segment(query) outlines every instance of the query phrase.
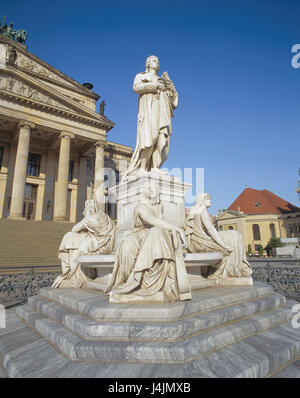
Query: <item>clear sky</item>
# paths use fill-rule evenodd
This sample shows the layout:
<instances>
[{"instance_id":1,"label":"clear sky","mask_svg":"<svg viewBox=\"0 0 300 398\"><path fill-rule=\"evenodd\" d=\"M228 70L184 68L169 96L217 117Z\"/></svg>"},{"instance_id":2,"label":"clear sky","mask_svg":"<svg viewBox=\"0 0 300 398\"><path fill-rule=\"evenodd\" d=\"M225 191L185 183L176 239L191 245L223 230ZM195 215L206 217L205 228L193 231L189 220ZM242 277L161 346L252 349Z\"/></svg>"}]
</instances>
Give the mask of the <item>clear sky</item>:
<instances>
[{"instance_id":1,"label":"clear sky","mask_svg":"<svg viewBox=\"0 0 300 398\"><path fill-rule=\"evenodd\" d=\"M211 193L213 205L210 212L215 215L219 208L227 208L246 186L257 189L267 189L299 206L299 201L295 190L297 186L299 163L300 70L292 67L292 46L300 42L300 1L282 0L151 0L84 0L1 0L1 21L6 14L8 23L13 22L15 29L23 28L29 32L26 42L29 51L79 82L92 82L95 90L107 104L105 115L117 124L108 134L109 140L134 147L136 138L137 97L131 88L135 74L144 70L145 60L148 55L155 54L160 58L161 73L167 70L179 93L179 104L174 116L169 158L164 166L170 168L204 168L205 182L205 191Z\"/></svg>"}]
</instances>

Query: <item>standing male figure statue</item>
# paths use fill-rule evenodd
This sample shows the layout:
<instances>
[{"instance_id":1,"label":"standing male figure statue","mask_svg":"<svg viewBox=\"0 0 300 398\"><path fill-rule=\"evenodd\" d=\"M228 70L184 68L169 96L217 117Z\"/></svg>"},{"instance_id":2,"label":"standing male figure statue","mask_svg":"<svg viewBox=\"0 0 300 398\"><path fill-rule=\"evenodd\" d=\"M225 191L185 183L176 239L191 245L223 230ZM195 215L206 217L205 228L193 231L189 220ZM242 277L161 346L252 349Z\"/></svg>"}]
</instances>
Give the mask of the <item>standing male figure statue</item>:
<instances>
[{"instance_id":1,"label":"standing male figure statue","mask_svg":"<svg viewBox=\"0 0 300 398\"><path fill-rule=\"evenodd\" d=\"M170 137L172 133L171 120L174 110L178 104L178 95L174 85L166 71L161 77L157 75L159 68L159 62L158 57L151 55L146 59L146 71L136 75L133 85L134 91L139 94L138 117L137 134L136 147L126 174L127 175L134 173L139 169L143 171L159 170L161 166L168 156Z\"/></svg>"}]
</instances>

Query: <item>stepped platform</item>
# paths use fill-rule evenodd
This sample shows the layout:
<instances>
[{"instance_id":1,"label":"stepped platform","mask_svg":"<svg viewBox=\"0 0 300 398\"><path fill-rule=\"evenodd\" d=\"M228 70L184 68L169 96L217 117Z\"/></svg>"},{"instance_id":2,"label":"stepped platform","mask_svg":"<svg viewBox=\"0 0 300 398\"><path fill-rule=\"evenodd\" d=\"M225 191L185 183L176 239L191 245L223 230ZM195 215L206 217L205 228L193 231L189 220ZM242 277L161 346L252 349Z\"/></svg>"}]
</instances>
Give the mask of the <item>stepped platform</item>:
<instances>
[{"instance_id":1,"label":"stepped platform","mask_svg":"<svg viewBox=\"0 0 300 398\"><path fill-rule=\"evenodd\" d=\"M64 234L72 229L74 224L69 222L38 221L14 220L0 219L0 268L5 267L16 266L22 268L30 266L37 266L56 265L60 266L60 262L58 259L58 248Z\"/></svg>"},{"instance_id":2,"label":"stepped platform","mask_svg":"<svg viewBox=\"0 0 300 398\"><path fill-rule=\"evenodd\" d=\"M298 377L300 358L300 329L293 328L291 322L293 301L286 301L284 296L274 293L271 286L256 282L253 286L236 286L204 289L192 292L192 300L172 303L108 304L108 297L101 292L89 289L42 289L39 295L31 297L27 304L7 312L7 328L0 330L0 376L5 377L96 377L100 378L123 377L167 378L236 377Z\"/></svg>"}]
</instances>

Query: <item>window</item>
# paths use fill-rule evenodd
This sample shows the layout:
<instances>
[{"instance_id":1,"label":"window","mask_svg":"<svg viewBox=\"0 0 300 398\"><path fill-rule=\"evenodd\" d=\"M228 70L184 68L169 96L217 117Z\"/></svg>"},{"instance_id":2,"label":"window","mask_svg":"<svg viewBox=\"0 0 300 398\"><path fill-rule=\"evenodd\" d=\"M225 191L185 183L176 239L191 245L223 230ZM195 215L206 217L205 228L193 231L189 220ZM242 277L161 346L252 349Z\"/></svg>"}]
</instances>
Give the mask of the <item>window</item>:
<instances>
[{"instance_id":1,"label":"window","mask_svg":"<svg viewBox=\"0 0 300 398\"><path fill-rule=\"evenodd\" d=\"M3 152L4 148L2 147L0 147L0 170L2 166L3 155Z\"/></svg>"},{"instance_id":2,"label":"window","mask_svg":"<svg viewBox=\"0 0 300 398\"><path fill-rule=\"evenodd\" d=\"M221 224L218 228L219 231L223 231L223 226Z\"/></svg>"},{"instance_id":3,"label":"window","mask_svg":"<svg viewBox=\"0 0 300 398\"><path fill-rule=\"evenodd\" d=\"M74 161L70 161L69 166L68 182L72 182L73 180L73 175L74 165Z\"/></svg>"},{"instance_id":4,"label":"window","mask_svg":"<svg viewBox=\"0 0 300 398\"><path fill-rule=\"evenodd\" d=\"M269 227L270 227L270 230L271 238L275 238L276 236L275 228L275 224L271 223Z\"/></svg>"},{"instance_id":5,"label":"window","mask_svg":"<svg viewBox=\"0 0 300 398\"><path fill-rule=\"evenodd\" d=\"M261 205L261 203L259 202L255 202L254 205L256 207L260 207Z\"/></svg>"},{"instance_id":6,"label":"window","mask_svg":"<svg viewBox=\"0 0 300 398\"><path fill-rule=\"evenodd\" d=\"M253 235L253 239L256 240L261 240L260 233L260 229L258 224L254 224L252 225Z\"/></svg>"},{"instance_id":7,"label":"window","mask_svg":"<svg viewBox=\"0 0 300 398\"><path fill-rule=\"evenodd\" d=\"M29 153L27 167L27 175L34 176L38 177L40 173L40 169L41 155L39 154Z\"/></svg>"},{"instance_id":8,"label":"window","mask_svg":"<svg viewBox=\"0 0 300 398\"><path fill-rule=\"evenodd\" d=\"M229 226L228 228L229 230L233 230L233 226Z\"/></svg>"},{"instance_id":9,"label":"window","mask_svg":"<svg viewBox=\"0 0 300 398\"><path fill-rule=\"evenodd\" d=\"M36 199L37 195L38 185L30 184L26 184L25 187L25 196L24 194L25 199Z\"/></svg>"}]
</instances>

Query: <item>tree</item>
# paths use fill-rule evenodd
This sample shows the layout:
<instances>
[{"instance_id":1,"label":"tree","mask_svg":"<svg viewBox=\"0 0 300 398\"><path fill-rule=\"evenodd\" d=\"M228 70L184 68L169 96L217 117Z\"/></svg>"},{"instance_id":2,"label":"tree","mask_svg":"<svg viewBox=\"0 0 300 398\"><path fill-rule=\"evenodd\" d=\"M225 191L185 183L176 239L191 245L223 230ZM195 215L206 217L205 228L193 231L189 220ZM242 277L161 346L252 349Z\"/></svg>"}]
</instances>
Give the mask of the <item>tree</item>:
<instances>
[{"instance_id":1,"label":"tree","mask_svg":"<svg viewBox=\"0 0 300 398\"><path fill-rule=\"evenodd\" d=\"M272 237L274 238L271 238L265 248L266 251L268 256L272 255L272 249L276 247L283 247L284 245L284 244L281 240L281 239L277 237Z\"/></svg>"},{"instance_id":2,"label":"tree","mask_svg":"<svg viewBox=\"0 0 300 398\"><path fill-rule=\"evenodd\" d=\"M263 250L264 250L262 245L259 245L259 251L258 249L259 253L259 256L262 257L263 255Z\"/></svg>"},{"instance_id":3,"label":"tree","mask_svg":"<svg viewBox=\"0 0 300 398\"><path fill-rule=\"evenodd\" d=\"M249 242L248 246L247 255L250 256L252 255L252 246Z\"/></svg>"}]
</instances>

